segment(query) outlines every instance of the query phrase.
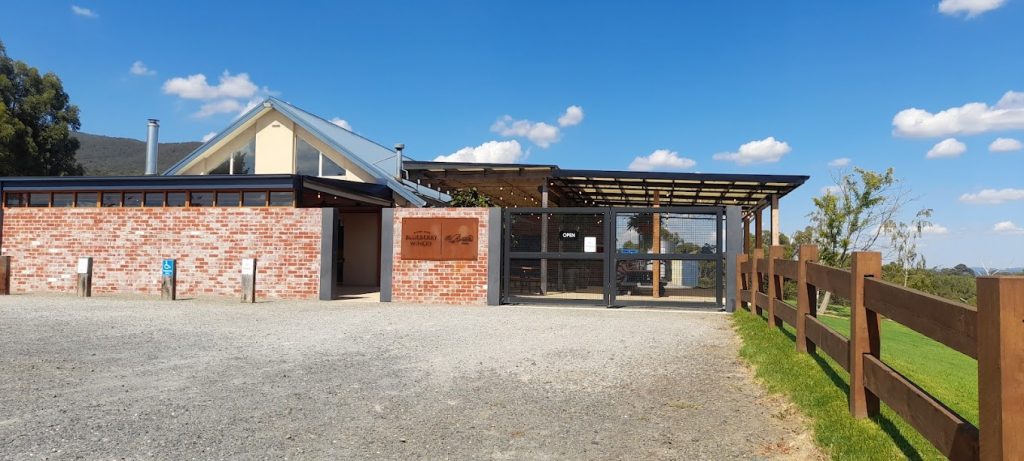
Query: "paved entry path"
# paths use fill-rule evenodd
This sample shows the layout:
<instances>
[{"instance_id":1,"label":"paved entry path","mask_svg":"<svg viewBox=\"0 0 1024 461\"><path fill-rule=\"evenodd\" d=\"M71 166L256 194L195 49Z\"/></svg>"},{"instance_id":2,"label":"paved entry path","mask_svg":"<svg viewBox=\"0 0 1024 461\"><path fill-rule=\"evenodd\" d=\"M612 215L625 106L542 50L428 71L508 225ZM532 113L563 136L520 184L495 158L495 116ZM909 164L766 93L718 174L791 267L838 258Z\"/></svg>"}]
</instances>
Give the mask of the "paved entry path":
<instances>
[{"instance_id":1,"label":"paved entry path","mask_svg":"<svg viewBox=\"0 0 1024 461\"><path fill-rule=\"evenodd\" d=\"M808 458L815 455L799 419L781 403L766 397L736 356L737 341L726 314L568 308L407 306L369 303L277 302L243 305L226 301L176 301L24 295L0 297L0 458L252 458L349 459L353 458L650 459Z\"/></svg>"}]
</instances>

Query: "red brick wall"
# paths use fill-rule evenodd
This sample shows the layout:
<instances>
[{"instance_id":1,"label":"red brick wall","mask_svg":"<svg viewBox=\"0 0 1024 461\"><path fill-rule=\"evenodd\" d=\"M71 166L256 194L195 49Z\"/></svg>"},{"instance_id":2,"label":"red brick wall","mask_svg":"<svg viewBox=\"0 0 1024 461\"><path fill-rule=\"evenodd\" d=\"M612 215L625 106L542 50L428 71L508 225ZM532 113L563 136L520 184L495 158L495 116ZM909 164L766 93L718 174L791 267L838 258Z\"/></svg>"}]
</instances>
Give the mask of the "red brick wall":
<instances>
[{"instance_id":1,"label":"red brick wall","mask_svg":"<svg viewBox=\"0 0 1024 461\"><path fill-rule=\"evenodd\" d=\"M488 223L488 208L396 208L394 215L392 290L392 301L397 302L457 304L468 305L486 305L487 298ZM435 261L401 260L401 238L402 234L401 221L406 217L478 218L479 222L478 254L476 261Z\"/></svg>"},{"instance_id":2,"label":"red brick wall","mask_svg":"<svg viewBox=\"0 0 1024 461\"><path fill-rule=\"evenodd\" d=\"M79 257L93 256L93 294L124 293L158 295L160 288L160 263L163 258L177 258L177 292L179 298L202 296L238 296L241 258L257 257L257 298L316 299L319 291L321 212L320 208L210 208L7 208L3 215L2 254L11 256L11 292L75 292L75 263Z\"/></svg>"}]
</instances>

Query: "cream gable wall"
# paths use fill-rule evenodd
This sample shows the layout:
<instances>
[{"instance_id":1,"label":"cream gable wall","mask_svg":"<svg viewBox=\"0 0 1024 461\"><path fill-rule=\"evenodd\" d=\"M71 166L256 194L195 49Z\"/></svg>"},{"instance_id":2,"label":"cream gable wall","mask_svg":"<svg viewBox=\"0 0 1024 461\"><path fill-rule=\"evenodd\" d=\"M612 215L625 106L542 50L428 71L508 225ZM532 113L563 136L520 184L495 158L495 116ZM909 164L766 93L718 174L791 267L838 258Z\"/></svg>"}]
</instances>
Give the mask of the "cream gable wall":
<instances>
[{"instance_id":1,"label":"cream gable wall","mask_svg":"<svg viewBox=\"0 0 1024 461\"><path fill-rule=\"evenodd\" d=\"M194 161L177 173L183 175L203 175L223 162L233 153L242 148L255 137L256 162L255 169L256 174L295 174L295 134L299 136L330 159L346 170L345 176L328 176L349 181L377 183L377 179L343 155L322 142L311 133L296 125L287 117L276 110L271 109L238 129L234 134L219 142L201 158Z\"/></svg>"},{"instance_id":2,"label":"cream gable wall","mask_svg":"<svg viewBox=\"0 0 1024 461\"><path fill-rule=\"evenodd\" d=\"M274 110L259 117L256 122L256 174L289 174L295 172L294 157L294 123L278 111Z\"/></svg>"}]
</instances>

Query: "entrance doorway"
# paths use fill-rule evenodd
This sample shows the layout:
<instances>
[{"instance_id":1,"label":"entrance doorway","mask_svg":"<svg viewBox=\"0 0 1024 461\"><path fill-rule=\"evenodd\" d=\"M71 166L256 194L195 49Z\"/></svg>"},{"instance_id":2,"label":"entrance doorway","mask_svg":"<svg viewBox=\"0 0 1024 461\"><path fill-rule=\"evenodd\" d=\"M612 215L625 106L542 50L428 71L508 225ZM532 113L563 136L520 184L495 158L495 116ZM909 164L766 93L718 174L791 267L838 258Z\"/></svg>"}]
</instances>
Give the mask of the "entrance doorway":
<instances>
[{"instance_id":1,"label":"entrance doorway","mask_svg":"<svg viewBox=\"0 0 1024 461\"><path fill-rule=\"evenodd\" d=\"M336 287L335 293L339 299L348 299L370 301L379 301L380 261L381 214L378 208L364 211L339 211L335 236L336 253L334 263L335 267L334 280Z\"/></svg>"},{"instance_id":2,"label":"entrance doorway","mask_svg":"<svg viewBox=\"0 0 1024 461\"><path fill-rule=\"evenodd\" d=\"M504 210L503 228L504 234L502 277L503 303L580 304L603 305L608 307L631 306L655 307L722 308L724 294L723 207L704 207L517 208Z\"/></svg>"}]
</instances>

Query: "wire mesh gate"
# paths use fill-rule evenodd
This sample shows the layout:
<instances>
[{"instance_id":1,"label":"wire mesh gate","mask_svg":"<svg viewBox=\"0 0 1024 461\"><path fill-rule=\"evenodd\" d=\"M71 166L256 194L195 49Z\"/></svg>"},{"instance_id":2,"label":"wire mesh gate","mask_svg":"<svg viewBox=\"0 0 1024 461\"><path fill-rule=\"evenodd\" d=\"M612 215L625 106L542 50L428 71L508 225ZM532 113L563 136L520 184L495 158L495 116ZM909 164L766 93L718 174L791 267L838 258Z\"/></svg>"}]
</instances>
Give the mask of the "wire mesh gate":
<instances>
[{"instance_id":1,"label":"wire mesh gate","mask_svg":"<svg viewBox=\"0 0 1024 461\"><path fill-rule=\"evenodd\" d=\"M504 209L503 217L502 302L507 303L545 303L598 304L610 307L628 305L697 307L722 307L724 286L723 207L678 207L638 208L605 207L601 208L524 208Z\"/></svg>"}]
</instances>

